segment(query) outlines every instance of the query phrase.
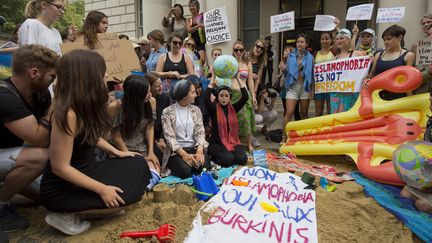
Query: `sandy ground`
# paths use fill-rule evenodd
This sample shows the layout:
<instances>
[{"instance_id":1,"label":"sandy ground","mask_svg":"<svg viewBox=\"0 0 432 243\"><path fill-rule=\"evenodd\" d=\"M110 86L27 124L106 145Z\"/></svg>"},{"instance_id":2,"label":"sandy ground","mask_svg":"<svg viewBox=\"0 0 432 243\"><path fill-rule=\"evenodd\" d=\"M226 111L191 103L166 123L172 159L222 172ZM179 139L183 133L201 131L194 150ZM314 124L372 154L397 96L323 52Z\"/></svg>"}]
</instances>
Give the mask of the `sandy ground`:
<instances>
[{"instance_id":1,"label":"sandy ground","mask_svg":"<svg viewBox=\"0 0 432 243\"><path fill-rule=\"evenodd\" d=\"M154 193L146 194L141 202L128 208L125 215L107 219L91 220L93 228L77 236L66 236L45 224L44 219L46 211L42 206L21 207L17 210L31 220L31 228L9 235L11 242L135 242L138 240L122 239L118 235L124 231L154 229L165 223L174 224L177 228L176 242L182 242L191 228L191 223L202 203L197 201L188 189L181 186L176 188L170 188L169 192L162 188L156 195L156 199L164 202L153 202ZM318 237L320 242L401 242L405 243L412 242L420 242L416 237L412 235L411 231L391 214L381 207L371 198L366 197L361 186L353 182L345 182L342 184L338 184L336 192L328 192L319 187L316 189L317 195L317 211ZM354 163L345 161L341 156L311 156L300 158L302 162L310 164L325 163L341 171L351 171L356 169ZM158 242L154 239L141 239L137 242Z\"/></svg>"}]
</instances>

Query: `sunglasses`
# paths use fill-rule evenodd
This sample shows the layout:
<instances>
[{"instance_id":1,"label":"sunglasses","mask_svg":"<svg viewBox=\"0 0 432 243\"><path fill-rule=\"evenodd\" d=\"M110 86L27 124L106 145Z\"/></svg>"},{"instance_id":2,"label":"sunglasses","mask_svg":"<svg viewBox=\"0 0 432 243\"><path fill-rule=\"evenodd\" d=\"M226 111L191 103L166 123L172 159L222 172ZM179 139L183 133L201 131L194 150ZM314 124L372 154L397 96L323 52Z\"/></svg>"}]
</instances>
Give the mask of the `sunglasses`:
<instances>
[{"instance_id":1,"label":"sunglasses","mask_svg":"<svg viewBox=\"0 0 432 243\"><path fill-rule=\"evenodd\" d=\"M58 11L63 12L67 11L66 10L64 6L60 4L55 4L50 2L46 2L49 4L56 7L58 10Z\"/></svg>"},{"instance_id":2,"label":"sunglasses","mask_svg":"<svg viewBox=\"0 0 432 243\"><path fill-rule=\"evenodd\" d=\"M262 46L258 45L254 46L257 48L255 49L261 50L259 49L263 50L265 48Z\"/></svg>"},{"instance_id":3,"label":"sunglasses","mask_svg":"<svg viewBox=\"0 0 432 243\"><path fill-rule=\"evenodd\" d=\"M234 52L242 52L245 50L242 48L238 49L233 49Z\"/></svg>"},{"instance_id":4,"label":"sunglasses","mask_svg":"<svg viewBox=\"0 0 432 243\"><path fill-rule=\"evenodd\" d=\"M195 44L191 43L186 43L186 45L191 47L195 47Z\"/></svg>"},{"instance_id":5,"label":"sunglasses","mask_svg":"<svg viewBox=\"0 0 432 243\"><path fill-rule=\"evenodd\" d=\"M171 43L174 45L181 46L182 45L182 41L172 41Z\"/></svg>"}]
</instances>

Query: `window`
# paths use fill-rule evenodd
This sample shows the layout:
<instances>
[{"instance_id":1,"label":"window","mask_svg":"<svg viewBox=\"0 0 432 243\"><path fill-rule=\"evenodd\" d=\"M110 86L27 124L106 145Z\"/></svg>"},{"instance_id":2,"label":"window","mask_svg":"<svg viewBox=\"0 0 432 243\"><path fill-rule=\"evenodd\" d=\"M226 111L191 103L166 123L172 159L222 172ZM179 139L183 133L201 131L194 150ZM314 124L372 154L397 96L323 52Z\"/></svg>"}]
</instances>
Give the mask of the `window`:
<instances>
[{"instance_id":1,"label":"window","mask_svg":"<svg viewBox=\"0 0 432 243\"><path fill-rule=\"evenodd\" d=\"M255 41L260 38L260 0L242 0L240 9L242 14L241 25L241 38L245 45L245 50L250 50Z\"/></svg>"}]
</instances>

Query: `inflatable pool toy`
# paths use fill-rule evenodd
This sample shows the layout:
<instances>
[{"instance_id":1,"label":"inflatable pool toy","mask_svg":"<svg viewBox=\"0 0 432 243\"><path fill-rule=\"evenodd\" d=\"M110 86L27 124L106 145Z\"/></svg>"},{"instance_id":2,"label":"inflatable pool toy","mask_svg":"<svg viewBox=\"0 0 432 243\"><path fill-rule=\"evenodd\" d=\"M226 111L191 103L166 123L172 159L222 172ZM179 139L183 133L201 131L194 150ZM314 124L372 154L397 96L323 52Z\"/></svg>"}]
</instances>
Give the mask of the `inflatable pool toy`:
<instances>
[{"instance_id":1,"label":"inflatable pool toy","mask_svg":"<svg viewBox=\"0 0 432 243\"><path fill-rule=\"evenodd\" d=\"M213 64L213 66L214 74L218 77L222 79L232 79L237 74L238 68L238 63L236 59L233 56L229 55L222 55L218 57L217 57Z\"/></svg>"},{"instance_id":2,"label":"inflatable pool toy","mask_svg":"<svg viewBox=\"0 0 432 243\"><path fill-rule=\"evenodd\" d=\"M391 161L393 153L399 145L407 141L421 139L427 122L427 114L430 114L429 105L429 94L414 95L390 101L385 101L380 98L378 92L384 88L389 91L401 93L411 91L420 85L422 81L421 73L413 67L405 66L391 69L371 79L368 84L370 88L362 90L356 104L348 111L299 121L289 122L286 126L287 140L285 144L281 146L280 152L285 154L291 152L300 155L349 155L356 163L361 173L373 180L389 184L400 185L404 184L395 171Z\"/></svg>"},{"instance_id":3,"label":"inflatable pool toy","mask_svg":"<svg viewBox=\"0 0 432 243\"><path fill-rule=\"evenodd\" d=\"M396 172L404 182L411 186L421 190L426 189L432 187L432 143L424 141L414 141L410 142L407 142L401 145L394 151L393 156L393 163Z\"/></svg>"}]
</instances>

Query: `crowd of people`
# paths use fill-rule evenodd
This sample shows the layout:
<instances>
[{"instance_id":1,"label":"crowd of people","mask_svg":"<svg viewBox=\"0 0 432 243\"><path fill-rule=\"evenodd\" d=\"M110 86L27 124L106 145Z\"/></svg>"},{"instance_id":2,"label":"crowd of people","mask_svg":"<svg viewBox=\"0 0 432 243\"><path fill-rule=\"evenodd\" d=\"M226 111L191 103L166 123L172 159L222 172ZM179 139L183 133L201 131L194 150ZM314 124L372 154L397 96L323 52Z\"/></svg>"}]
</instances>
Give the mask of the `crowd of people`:
<instances>
[{"instance_id":1,"label":"crowd of people","mask_svg":"<svg viewBox=\"0 0 432 243\"><path fill-rule=\"evenodd\" d=\"M279 92L284 107L283 124L290 122L294 116L298 119L308 119L310 100L315 101L315 116L323 116L325 105L327 114L348 111L358 99L358 93L314 93L313 65L319 63L356 56L370 56L373 62L369 75L364 81L363 88L368 89L368 80L381 73L394 67L415 64L415 53L404 48L402 43L407 30L395 24L383 31L384 48L377 48L375 31L371 29L360 30L355 26L352 31L345 28L320 33L320 50L310 50L311 39L305 34L298 34L294 46L285 45L278 72L273 81L273 49L270 36L255 41L250 50L246 50L245 45L240 39L234 42L231 55L238 61L238 71L235 77L227 80L216 77L211 62L223 54L220 48L209 49L205 42L203 19L198 0L189 0L190 17L185 19L182 5L176 4L161 21L161 27L167 28L170 33L167 39L159 28L138 39L120 36L133 42L145 76L131 75L124 80L107 80L107 70L103 58L96 52L90 51L98 47L97 34L107 32L109 18L98 10L89 12L81 29L71 25L63 38L53 24L61 18L65 9L63 0L31 0L27 7L27 19L17 30L17 42L20 47L13 53L12 77L0 82L0 178L3 183L0 189L0 228L4 232L16 231L29 226L28 220L16 212L9 202L18 192L43 204L49 211L45 219L49 225L69 235L76 235L88 229L91 224L82 218L83 212L90 211L106 215L121 214L124 207L139 201L144 192L151 189L163 177L170 175L186 178L212 168L212 161L220 166L245 165L248 159L246 150L250 152L259 144L254 135L259 127L265 136L278 117L274 104ZM59 44L81 40L90 50L75 50L62 55ZM429 92L432 72L429 66L419 66L424 78L422 86L413 93ZM381 90L380 96L387 101L412 94L393 93ZM421 20L425 34L432 33L432 16L426 16ZM211 54L212 61L207 60L206 52Z\"/></svg>"}]
</instances>

